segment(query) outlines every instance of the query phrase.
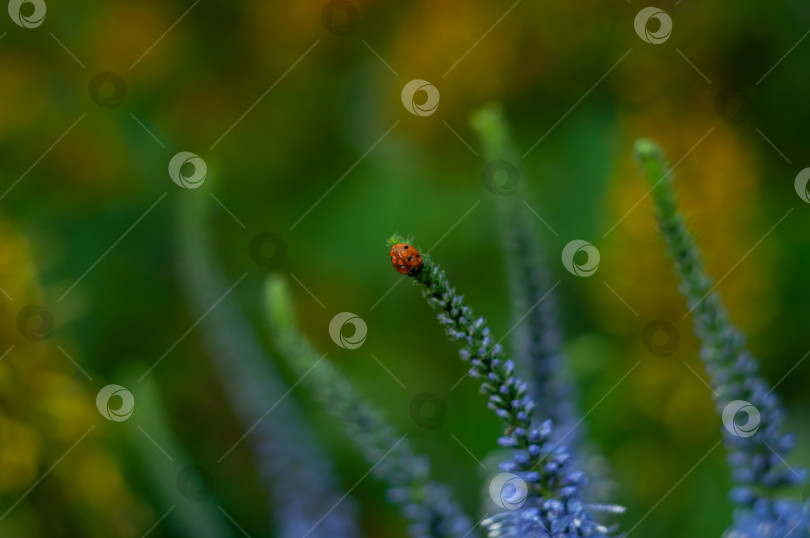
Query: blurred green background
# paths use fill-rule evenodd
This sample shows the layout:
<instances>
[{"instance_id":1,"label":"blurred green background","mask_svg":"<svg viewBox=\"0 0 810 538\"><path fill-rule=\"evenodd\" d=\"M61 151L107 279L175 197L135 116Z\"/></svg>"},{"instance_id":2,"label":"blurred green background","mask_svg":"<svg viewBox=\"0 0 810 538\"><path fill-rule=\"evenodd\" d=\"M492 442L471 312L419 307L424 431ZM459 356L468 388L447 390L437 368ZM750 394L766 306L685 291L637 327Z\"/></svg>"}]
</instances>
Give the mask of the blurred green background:
<instances>
[{"instance_id":1,"label":"blurred green background","mask_svg":"<svg viewBox=\"0 0 810 538\"><path fill-rule=\"evenodd\" d=\"M261 331L260 285L268 272L252 261L247 245L258 232L278 233L288 245L282 271L295 293L302 328L369 400L377 404L418 450L431 455L435 477L452 485L469 513L477 517L485 476L453 435L481 460L493 449L500 429L469 378L450 391L466 369L415 288L396 284L384 240L394 231L413 235L424 248L440 241L431 253L498 336L512 327L493 195L482 185L480 147L468 125L469 112L490 101L501 102L521 152L527 202L555 231L537 223L557 287L566 344L590 435L608 458L616 484L611 501L628 507L619 522L639 536L718 536L731 520L724 452L718 449L678 483L719 438L720 423L703 380L697 344L650 209L631 157L632 141L641 135L659 140L675 165L676 187L713 273L730 310L790 411L788 424L799 437L793 463L810 466L808 362L810 305L810 208L792 188L797 173L809 165L810 5L796 0L767 5L688 0L658 4L674 21L670 39L659 45L644 42L633 28L638 2L597 0L585 4L540 2L352 2L360 18L356 28L346 19L327 29L321 2L69 2L49 0L43 24L29 30L0 15L0 313L0 401L0 537L183 536L183 527L170 507L205 510L173 488L157 491L146 468L167 463L138 429L140 425L162 446L176 446L213 476L213 497L206 500L208 514L238 535L217 504L252 537L270 536L267 503L245 443L220 464L216 460L243 434L195 328L166 356L148 377L165 413L165 429L138 407L148 397L127 384L168 351L195 322L179 290L173 241L175 208L180 197L209 196L215 225L209 234L232 281L249 272L233 293ZM348 490L368 469L330 416L295 389ZM405 537L403 521L383 499L382 486L369 476L353 489L367 536ZM135 414L127 422L107 422L94 407L96 392L110 382L127 386L136 398ZM561 267L560 251L572 239L585 239L599 247L602 262L593 278L576 278ZM181 189L168 177L168 160L181 150L195 153L206 161L210 180L196 190ZM368 324L368 338L359 350L340 349L328 336L329 320L343 310L359 314ZM442 96L436 113L422 118L407 112L399 96L405 83L418 77L435 85ZM680 346L669 358L652 355L640 340L644 326L660 318L680 330ZM48 340L30 341L17 330L17 313L27 304L40 304L51 312L55 326ZM447 401L447 419L438 429L422 429L409 416L410 400L426 391ZM90 96L89 82L100 71L120 77L127 89L119 106L101 106ZM373 352L406 387L401 387L370 357ZM161 468L171 486L182 464ZM761 239L790 208L796 208L760 243ZM640 364L604 399L605 394L640 360ZM289 276L290 272L310 290L322 306Z\"/></svg>"}]
</instances>

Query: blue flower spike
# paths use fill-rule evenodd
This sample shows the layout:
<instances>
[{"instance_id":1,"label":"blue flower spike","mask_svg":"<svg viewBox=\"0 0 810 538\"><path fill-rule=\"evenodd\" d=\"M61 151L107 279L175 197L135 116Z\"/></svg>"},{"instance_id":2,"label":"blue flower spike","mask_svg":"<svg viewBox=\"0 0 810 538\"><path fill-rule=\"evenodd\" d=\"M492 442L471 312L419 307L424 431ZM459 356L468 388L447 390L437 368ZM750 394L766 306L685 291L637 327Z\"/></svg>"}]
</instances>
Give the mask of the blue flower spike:
<instances>
[{"instance_id":1,"label":"blue flower spike","mask_svg":"<svg viewBox=\"0 0 810 538\"><path fill-rule=\"evenodd\" d=\"M461 344L460 357L470 365L469 376L481 382L480 392L488 397L487 406L505 423L505 432L498 442L502 447L513 449L512 457L500 465L501 470L517 477L510 484L518 484L526 496L518 503L511 503L506 510L481 522L491 538L546 537L562 538L615 536L616 529L595 522L590 511L621 513L623 508L610 505L586 505L582 500L582 490L586 482L585 475L576 468L567 448L553 443L552 426L550 419L533 428L531 418L535 403L528 394L527 384L515 375L513 362L507 359L501 346L495 342L484 318L477 317L451 285L445 273L427 254L422 254L422 269L410 277L419 284L430 306L439 311L438 318L447 335ZM396 235L389 240L390 245L405 243L404 237ZM514 500L514 489L504 495Z\"/></svg>"},{"instance_id":2,"label":"blue flower spike","mask_svg":"<svg viewBox=\"0 0 810 538\"><path fill-rule=\"evenodd\" d=\"M702 256L678 206L672 186L672 175L663 152L653 141L642 139L635 143L635 156L642 173L650 183L659 231L665 241L668 254L673 259L676 273L681 282L679 289L686 299L701 346L700 354L715 394L716 409L723 419L723 440L728 452L728 463L736 486L730 492L731 501L735 506L733 524L723 535L727 538L810 538L810 519L807 506L780 496L785 486L795 486L806 483L806 471L787 464L786 459L794 443L792 435L784 432L785 411L778 397L766 380L757 375L759 363L745 347L745 336L730 320L724 305L704 267Z\"/></svg>"}]
</instances>

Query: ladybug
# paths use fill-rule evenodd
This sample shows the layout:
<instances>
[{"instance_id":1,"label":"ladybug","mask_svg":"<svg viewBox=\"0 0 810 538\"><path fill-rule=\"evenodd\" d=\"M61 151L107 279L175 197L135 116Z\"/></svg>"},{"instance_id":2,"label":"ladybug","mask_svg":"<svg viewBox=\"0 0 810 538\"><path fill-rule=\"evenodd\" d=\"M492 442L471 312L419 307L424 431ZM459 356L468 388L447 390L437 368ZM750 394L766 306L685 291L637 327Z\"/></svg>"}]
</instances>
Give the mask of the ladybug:
<instances>
[{"instance_id":1,"label":"ladybug","mask_svg":"<svg viewBox=\"0 0 810 538\"><path fill-rule=\"evenodd\" d=\"M395 270L401 274L409 276L413 276L419 273L423 265L422 255L412 246L401 243L392 245L390 253L392 263Z\"/></svg>"}]
</instances>

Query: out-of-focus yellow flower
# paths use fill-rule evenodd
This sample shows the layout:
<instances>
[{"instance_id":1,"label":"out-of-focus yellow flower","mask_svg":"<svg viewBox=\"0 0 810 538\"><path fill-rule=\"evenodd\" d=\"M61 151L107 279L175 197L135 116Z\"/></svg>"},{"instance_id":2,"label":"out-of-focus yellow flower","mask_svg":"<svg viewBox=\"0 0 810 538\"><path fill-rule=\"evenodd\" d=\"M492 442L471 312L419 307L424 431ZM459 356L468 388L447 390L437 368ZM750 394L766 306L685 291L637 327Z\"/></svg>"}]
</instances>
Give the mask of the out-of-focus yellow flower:
<instances>
[{"instance_id":1,"label":"out-of-focus yellow flower","mask_svg":"<svg viewBox=\"0 0 810 538\"><path fill-rule=\"evenodd\" d=\"M27 340L16 330L18 310L29 303L41 303L28 246L22 236L0 221L0 280L4 290L14 301L0 297L0 353L9 351L0 363L0 466L3 470L0 493L9 508L84 435L89 432L52 471L45 480L62 481L62 487L50 489L62 495L58 498L49 493L47 503L61 503L68 507L79 507L84 535L91 537L126 537L139 535L149 517L148 511L129 491L113 455L90 429L102 419L96 410L94 388L76 376L72 366L52 342ZM32 538L41 535L27 522L33 513L45 518L54 509L36 495L27 495L0 523L0 534L12 528L26 528Z\"/></svg>"},{"instance_id":2,"label":"out-of-focus yellow flower","mask_svg":"<svg viewBox=\"0 0 810 538\"><path fill-rule=\"evenodd\" d=\"M28 56L25 51L13 50L3 50L0 63L0 140L13 139L13 135L31 128L34 125L39 125L48 112L51 99L47 90L48 85L43 82L46 77L46 72L44 67L38 64L36 60Z\"/></svg>"},{"instance_id":3,"label":"out-of-focus yellow flower","mask_svg":"<svg viewBox=\"0 0 810 538\"><path fill-rule=\"evenodd\" d=\"M769 227L758 210L755 171L758 167L744 141L718 121L712 122L703 116L694 116L661 107L642 118L625 118L625 130L628 134L626 157L619 162L614 178L609 227L644 196L648 188L637 172L631 156L631 139L640 136L656 139L668 152L671 163L676 163L695 146L674 170L675 188L690 226L696 234L709 272L719 278L730 270ZM666 258L663 241L659 238L649 199L641 201L602 243L603 254L599 272L645 320L661 319L678 324L688 310L685 301L678 293L671 260ZM751 256L732 270L718 288L729 308L733 320L747 332L762 326L770 312L768 268L763 256ZM612 297L605 295L603 306L604 321L620 332L634 316L629 310L616 308ZM699 144L695 145L713 126L712 130ZM692 324L688 318L684 322L688 329ZM745 308L757 303L758 309Z\"/></svg>"},{"instance_id":4,"label":"out-of-focus yellow flower","mask_svg":"<svg viewBox=\"0 0 810 538\"><path fill-rule=\"evenodd\" d=\"M405 14L391 43L390 60L400 74L401 85L414 78L427 80L438 88L441 94L441 116L465 118L471 108L495 96L503 96L510 71L515 69L517 42L520 34L516 17L504 17L495 31L488 33L482 45L482 38L487 31L504 13L503 5L447 2L424 2L419 7ZM433 129L440 132L445 129L441 122L434 122Z\"/></svg>"},{"instance_id":5,"label":"out-of-focus yellow flower","mask_svg":"<svg viewBox=\"0 0 810 538\"><path fill-rule=\"evenodd\" d=\"M0 494L10 491L16 491L33 482L37 478L38 464L41 453L42 439L38 432L33 428L4 416L0 415L0 456L0 466L3 470L3 479L0 483Z\"/></svg>"},{"instance_id":6,"label":"out-of-focus yellow flower","mask_svg":"<svg viewBox=\"0 0 810 538\"><path fill-rule=\"evenodd\" d=\"M112 3L104 4L102 9L96 10L93 30L86 33L87 45L87 63L97 71L104 70L110 71L130 82L134 79L129 68L134 65L137 70L137 81L141 88L148 87L167 72L175 69L178 58L178 48L189 27L173 28L171 34L157 41L184 11L174 9L168 4L161 2L149 2L130 5Z\"/></svg>"},{"instance_id":7,"label":"out-of-focus yellow flower","mask_svg":"<svg viewBox=\"0 0 810 538\"><path fill-rule=\"evenodd\" d=\"M66 442L77 439L84 433L89 425L94 423L98 416L98 412L86 393L77 386L76 380L61 373L49 371L41 371L34 380L36 385L35 392L41 396L34 402L33 410L40 425L47 429L50 438Z\"/></svg>"},{"instance_id":8,"label":"out-of-focus yellow flower","mask_svg":"<svg viewBox=\"0 0 810 538\"><path fill-rule=\"evenodd\" d=\"M120 508L127 506L128 501L126 491L126 485L116 464L105 451L96 446L88 448L77 456L74 461L73 469L69 470L65 469L63 473L66 479L75 479L76 490L85 501L96 510L103 511L108 510L111 506Z\"/></svg>"},{"instance_id":9,"label":"out-of-focus yellow flower","mask_svg":"<svg viewBox=\"0 0 810 538\"><path fill-rule=\"evenodd\" d=\"M680 445L687 445L702 446L718 435L719 422L715 414L708 412L713 406L710 389L699 383L695 383L692 379L686 378L677 385L669 398L664 413L664 418L668 432Z\"/></svg>"}]
</instances>

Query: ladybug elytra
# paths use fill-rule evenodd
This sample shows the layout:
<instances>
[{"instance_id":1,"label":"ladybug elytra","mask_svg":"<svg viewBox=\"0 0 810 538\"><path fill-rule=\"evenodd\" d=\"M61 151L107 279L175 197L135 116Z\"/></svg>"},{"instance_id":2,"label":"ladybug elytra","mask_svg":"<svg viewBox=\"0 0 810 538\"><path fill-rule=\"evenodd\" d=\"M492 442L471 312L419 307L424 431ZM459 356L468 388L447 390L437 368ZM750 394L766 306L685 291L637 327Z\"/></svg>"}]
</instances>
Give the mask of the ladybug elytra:
<instances>
[{"instance_id":1,"label":"ladybug elytra","mask_svg":"<svg viewBox=\"0 0 810 538\"><path fill-rule=\"evenodd\" d=\"M422 256L413 246L401 243L392 246L390 253L392 263L395 270L401 274L411 276L416 275L421 269L423 265Z\"/></svg>"}]
</instances>

